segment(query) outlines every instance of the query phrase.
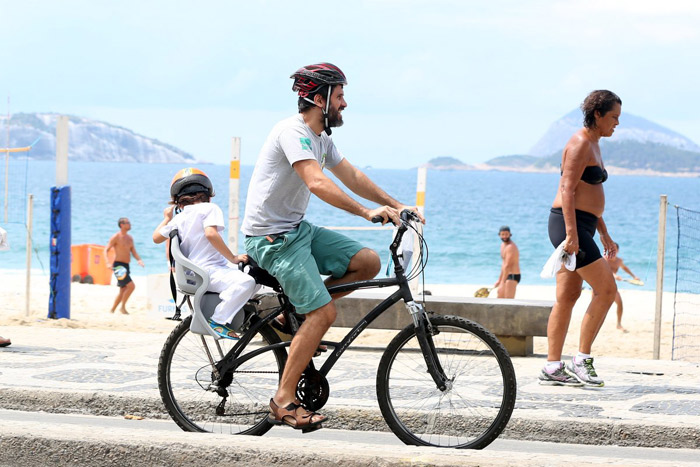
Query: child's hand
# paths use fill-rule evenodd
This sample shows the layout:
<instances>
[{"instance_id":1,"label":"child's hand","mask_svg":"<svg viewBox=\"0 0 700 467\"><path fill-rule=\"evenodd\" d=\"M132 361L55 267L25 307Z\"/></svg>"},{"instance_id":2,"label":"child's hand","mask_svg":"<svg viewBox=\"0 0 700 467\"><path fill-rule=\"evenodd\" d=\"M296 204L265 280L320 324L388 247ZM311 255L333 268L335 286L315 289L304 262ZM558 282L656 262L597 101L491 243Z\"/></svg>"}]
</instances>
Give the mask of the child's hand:
<instances>
[{"instance_id":1,"label":"child's hand","mask_svg":"<svg viewBox=\"0 0 700 467\"><path fill-rule=\"evenodd\" d=\"M169 221L172 219L175 206L169 206L165 208L163 212L164 218Z\"/></svg>"},{"instance_id":2,"label":"child's hand","mask_svg":"<svg viewBox=\"0 0 700 467\"><path fill-rule=\"evenodd\" d=\"M244 263L248 263L249 259L247 254L236 255L236 263L242 262Z\"/></svg>"}]
</instances>

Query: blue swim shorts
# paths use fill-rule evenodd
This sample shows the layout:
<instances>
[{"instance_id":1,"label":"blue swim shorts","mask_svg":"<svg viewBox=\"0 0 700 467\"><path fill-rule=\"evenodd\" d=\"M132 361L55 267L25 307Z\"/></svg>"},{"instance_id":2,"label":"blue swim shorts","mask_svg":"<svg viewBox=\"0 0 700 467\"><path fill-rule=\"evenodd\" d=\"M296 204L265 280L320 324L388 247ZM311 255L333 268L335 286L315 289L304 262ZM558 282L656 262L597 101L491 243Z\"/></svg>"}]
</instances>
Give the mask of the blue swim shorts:
<instances>
[{"instance_id":1,"label":"blue swim shorts","mask_svg":"<svg viewBox=\"0 0 700 467\"><path fill-rule=\"evenodd\" d=\"M320 275L329 275L337 279L345 275L351 258L363 248L362 244L337 232L316 226L306 221L302 221L297 228L274 238L263 236L245 238L246 253L261 267L266 270L278 280L290 301L295 306L297 313L304 314L322 307L330 302L331 298Z\"/></svg>"}]
</instances>

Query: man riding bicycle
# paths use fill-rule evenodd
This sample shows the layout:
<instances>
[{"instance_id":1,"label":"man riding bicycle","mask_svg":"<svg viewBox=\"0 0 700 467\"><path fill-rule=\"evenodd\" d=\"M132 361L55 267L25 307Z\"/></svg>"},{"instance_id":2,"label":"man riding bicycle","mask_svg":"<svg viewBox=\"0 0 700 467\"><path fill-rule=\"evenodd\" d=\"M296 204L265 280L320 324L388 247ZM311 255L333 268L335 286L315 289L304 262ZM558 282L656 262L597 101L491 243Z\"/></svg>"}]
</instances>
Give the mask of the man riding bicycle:
<instances>
[{"instance_id":1,"label":"man riding bicycle","mask_svg":"<svg viewBox=\"0 0 700 467\"><path fill-rule=\"evenodd\" d=\"M242 230L246 236L245 245L248 255L277 279L299 314L306 318L291 342L288 359L276 394L270 401L270 423L285 424L306 432L320 427L327 417L303 409L296 398L296 387L304 370L317 350L322 338L336 318L335 300L343 295L330 296L325 286L374 278L382 264L376 252L341 234L313 225L304 219L311 193L333 206L369 220L378 216L385 222L400 223L399 212L404 209L418 211L395 200L375 184L362 172L347 161L335 146L330 136L333 128L343 125L342 112L347 106L344 96L345 74L330 62L301 67L290 78L294 79L292 90L298 93L298 114L282 121L273 127L260 152L250 181ZM381 206L371 209L355 201L322 172L326 167L352 192ZM324 283L320 274L329 276Z\"/></svg>"}]
</instances>

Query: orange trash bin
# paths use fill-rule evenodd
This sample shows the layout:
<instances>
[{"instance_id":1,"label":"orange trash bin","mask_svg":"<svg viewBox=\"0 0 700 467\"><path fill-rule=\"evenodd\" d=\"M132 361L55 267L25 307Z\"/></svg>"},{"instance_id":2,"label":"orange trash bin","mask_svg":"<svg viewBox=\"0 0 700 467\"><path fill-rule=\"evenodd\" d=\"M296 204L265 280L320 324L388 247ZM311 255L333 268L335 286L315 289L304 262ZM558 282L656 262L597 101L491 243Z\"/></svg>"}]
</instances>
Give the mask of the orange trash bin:
<instances>
[{"instance_id":1,"label":"orange trash bin","mask_svg":"<svg viewBox=\"0 0 700 467\"><path fill-rule=\"evenodd\" d=\"M80 281L84 278L88 271L87 244L71 245L71 275L72 281Z\"/></svg>"},{"instance_id":2,"label":"orange trash bin","mask_svg":"<svg viewBox=\"0 0 700 467\"><path fill-rule=\"evenodd\" d=\"M86 278L89 276L94 284L107 285L111 284L112 270L107 267L106 260L104 253L104 245L88 244L87 247L87 272L85 283L90 281Z\"/></svg>"}]
</instances>

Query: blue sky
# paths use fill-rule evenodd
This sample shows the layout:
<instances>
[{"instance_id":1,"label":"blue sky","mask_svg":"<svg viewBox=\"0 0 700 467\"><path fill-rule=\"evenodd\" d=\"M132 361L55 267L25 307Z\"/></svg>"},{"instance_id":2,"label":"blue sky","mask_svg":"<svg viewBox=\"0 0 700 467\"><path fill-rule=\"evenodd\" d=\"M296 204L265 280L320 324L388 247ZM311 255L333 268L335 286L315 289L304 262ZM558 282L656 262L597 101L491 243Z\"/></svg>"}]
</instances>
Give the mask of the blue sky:
<instances>
[{"instance_id":1,"label":"blue sky","mask_svg":"<svg viewBox=\"0 0 700 467\"><path fill-rule=\"evenodd\" d=\"M554 121L574 109L592 89L607 88L620 94L626 111L667 126L700 144L700 2L667 0L508 1L418 0L332 1L123 1L89 0L34 1L0 0L0 113L7 113L6 96L11 96L11 113L47 111L83 116L122 126L181 148L200 159L225 164L230 158L230 137L241 136L243 164L252 164L270 128L279 120L296 112L296 101L288 76L301 65L327 60L341 67L347 75L345 125L334 132L334 139L349 160L359 166L412 167L438 156L452 156L473 164L501 155L526 153Z\"/></svg>"}]
</instances>

